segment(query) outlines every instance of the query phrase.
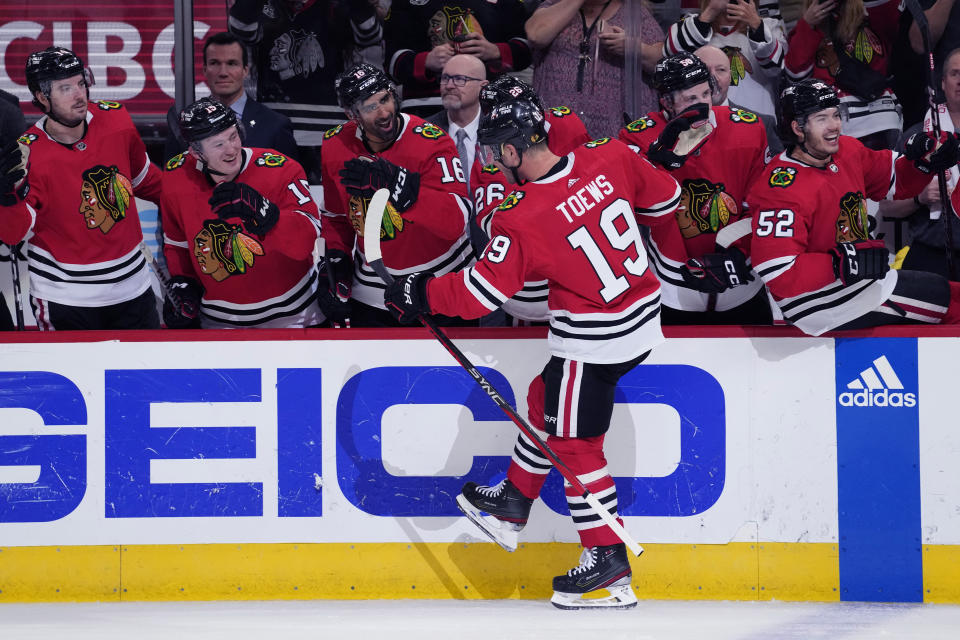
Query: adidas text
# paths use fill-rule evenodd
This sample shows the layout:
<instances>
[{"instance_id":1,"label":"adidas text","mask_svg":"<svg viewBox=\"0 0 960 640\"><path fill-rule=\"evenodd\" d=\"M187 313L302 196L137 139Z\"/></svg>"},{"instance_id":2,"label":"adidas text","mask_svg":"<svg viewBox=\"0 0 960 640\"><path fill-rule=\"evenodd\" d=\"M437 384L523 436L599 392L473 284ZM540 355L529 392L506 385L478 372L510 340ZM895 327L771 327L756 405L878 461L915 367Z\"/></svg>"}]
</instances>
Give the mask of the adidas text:
<instances>
[{"instance_id":1,"label":"adidas text","mask_svg":"<svg viewBox=\"0 0 960 640\"><path fill-rule=\"evenodd\" d=\"M872 390L865 389L857 392L844 392L839 395L840 406L851 407L916 407L916 394L908 392L890 391L886 389Z\"/></svg>"}]
</instances>

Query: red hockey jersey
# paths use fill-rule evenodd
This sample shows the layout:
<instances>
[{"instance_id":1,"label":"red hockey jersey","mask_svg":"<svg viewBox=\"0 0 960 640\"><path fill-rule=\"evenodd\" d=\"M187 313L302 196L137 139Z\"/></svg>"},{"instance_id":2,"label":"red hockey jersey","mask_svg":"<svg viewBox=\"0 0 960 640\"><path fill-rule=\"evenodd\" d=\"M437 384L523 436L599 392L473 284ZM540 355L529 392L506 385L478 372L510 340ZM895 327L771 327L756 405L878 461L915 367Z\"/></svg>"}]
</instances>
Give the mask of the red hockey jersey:
<instances>
[{"instance_id":1,"label":"red hockey jersey","mask_svg":"<svg viewBox=\"0 0 960 640\"><path fill-rule=\"evenodd\" d=\"M696 257L716 251L716 235L719 230L749 216L745 204L746 194L753 179L765 166L768 150L765 128L756 113L716 105L708 117L713 129L697 149L689 154L683 166L670 172L681 186L681 202L676 212L676 219L685 244L687 257ZM708 309L709 295L687 287L681 275L683 264L668 260L655 253L653 257L655 269L663 284L663 304L672 308L690 311L704 311ZM666 121L662 113L653 112L621 128L619 138L644 156L666 126ZM758 278L749 283L730 289L716 295L714 308L718 311L730 310L753 298L763 285ZM749 236L735 245L749 255Z\"/></svg>"},{"instance_id":2,"label":"red hockey jersey","mask_svg":"<svg viewBox=\"0 0 960 640\"><path fill-rule=\"evenodd\" d=\"M420 271L442 274L464 268L474 258L466 227L469 206L463 172L454 170L460 161L454 143L442 129L415 116L402 114L401 132L393 145L376 155L366 147L356 123L351 121L327 132L322 155L322 175L325 209L323 231L327 249L336 249L355 254L355 272L352 296L363 303L383 309L384 284L366 262L363 253L363 225L369 199L349 196L341 183L339 173L346 161L360 156L381 157L394 164L419 173L420 183L417 202L402 214L389 205L381 231L381 244L384 264L391 273L399 275Z\"/></svg>"},{"instance_id":3,"label":"red hockey jersey","mask_svg":"<svg viewBox=\"0 0 960 640\"><path fill-rule=\"evenodd\" d=\"M867 280L845 285L835 276L830 251L839 242L850 242L869 238L869 223L865 200L904 199L919 193L929 181L929 176L918 171L911 162L891 151L872 151L853 138L841 135L839 151L825 168L817 168L793 159L785 152L773 160L753 184L748 196L752 219L752 262L787 320L808 334L818 335L876 309L890 296L896 283L897 272L892 270L881 280Z\"/></svg>"},{"instance_id":4,"label":"red hockey jersey","mask_svg":"<svg viewBox=\"0 0 960 640\"><path fill-rule=\"evenodd\" d=\"M280 214L277 224L262 237L246 231L239 219L220 220L211 210L208 201L215 188L202 171L202 164L187 152L169 159L165 167L161 208L165 255L170 273L197 279L205 290L201 303L201 326L226 328L257 327L283 328L317 325L324 319L316 303L317 273L314 249L320 233L318 208L311 198L303 168L297 162L272 150L245 147L243 167L235 180L249 185L279 207Z\"/></svg>"},{"instance_id":5,"label":"red hockey jersey","mask_svg":"<svg viewBox=\"0 0 960 640\"><path fill-rule=\"evenodd\" d=\"M620 142L606 138L588 143L563 158L549 175L519 187L506 198L493 216L490 241L481 260L464 271L431 280L426 291L432 312L474 319L491 312L522 289L525 281L547 280L549 288L550 332L547 342L553 355L597 364L629 361L662 341L659 320L659 283L649 268L639 224L649 225L662 250L670 256L683 249L672 214L679 201L679 185L665 172L659 171Z\"/></svg>"},{"instance_id":6,"label":"red hockey jersey","mask_svg":"<svg viewBox=\"0 0 960 640\"><path fill-rule=\"evenodd\" d=\"M149 269L139 250L143 236L134 196L153 201L159 201L160 171L149 160L143 143L126 109L118 102L96 101L88 104L86 134L73 145L65 145L55 141L45 131L45 115L25 132L19 140L30 147L29 170L30 192L25 203L6 209L0 217L0 239L10 244L29 239L27 256L31 280L31 295L38 299L75 306L104 306L132 300L150 287Z\"/></svg>"}]
</instances>

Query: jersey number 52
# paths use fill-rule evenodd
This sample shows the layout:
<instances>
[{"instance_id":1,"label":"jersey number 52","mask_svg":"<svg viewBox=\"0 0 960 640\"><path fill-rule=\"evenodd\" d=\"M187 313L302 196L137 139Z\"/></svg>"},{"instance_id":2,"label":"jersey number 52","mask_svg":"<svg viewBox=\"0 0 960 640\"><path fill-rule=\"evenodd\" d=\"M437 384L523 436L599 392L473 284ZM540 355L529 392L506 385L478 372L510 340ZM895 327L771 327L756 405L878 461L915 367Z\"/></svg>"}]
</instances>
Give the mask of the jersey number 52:
<instances>
[{"instance_id":1,"label":"jersey number 52","mask_svg":"<svg viewBox=\"0 0 960 640\"><path fill-rule=\"evenodd\" d=\"M794 237L793 226L795 215L793 211L788 209L775 210L763 210L759 212L757 219L755 233L758 236L763 237L772 235L775 237Z\"/></svg>"}]
</instances>

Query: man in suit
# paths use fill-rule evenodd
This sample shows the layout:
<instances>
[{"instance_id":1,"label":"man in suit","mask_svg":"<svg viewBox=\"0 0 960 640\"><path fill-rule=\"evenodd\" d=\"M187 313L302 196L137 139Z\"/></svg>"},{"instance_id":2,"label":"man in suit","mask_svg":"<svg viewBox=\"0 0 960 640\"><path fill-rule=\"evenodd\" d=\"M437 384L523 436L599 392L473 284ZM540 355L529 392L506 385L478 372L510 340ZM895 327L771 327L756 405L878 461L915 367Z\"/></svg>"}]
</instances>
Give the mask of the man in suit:
<instances>
[{"instance_id":1,"label":"man in suit","mask_svg":"<svg viewBox=\"0 0 960 640\"><path fill-rule=\"evenodd\" d=\"M206 41L204 47L203 75L213 98L232 109L242 124L244 146L272 149L295 159L299 160L290 120L246 96L243 83L249 72L247 50L234 34L224 32L212 35ZM174 106L167 113L168 131L164 156L168 159L186 150L187 144L180 136Z\"/></svg>"}]
</instances>

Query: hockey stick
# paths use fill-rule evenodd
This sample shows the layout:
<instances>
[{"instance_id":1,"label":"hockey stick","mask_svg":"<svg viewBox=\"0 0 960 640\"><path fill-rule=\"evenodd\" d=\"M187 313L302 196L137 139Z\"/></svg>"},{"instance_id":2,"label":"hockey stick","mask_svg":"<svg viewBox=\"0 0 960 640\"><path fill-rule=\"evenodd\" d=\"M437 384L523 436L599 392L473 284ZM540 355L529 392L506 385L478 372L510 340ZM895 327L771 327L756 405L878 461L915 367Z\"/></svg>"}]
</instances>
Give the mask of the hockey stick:
<instances>
[{"instance_id":1,"label":"hockey stick","mask_svg":"<svg viewBox=\"0 0 960 640\"><path fill-rule=\"evenodd\" d=\"M516 411L436 324L432 317L426 314L419 314L418 319L499 407L536 446L573 488L635 555L639 556L644 551L641 547L587 488L526 421ZM382 219L389 196L389 190L380 189L373 195L368 206L364 226L364 250L367 263L387 285L393 283L394 279L384 265L380 248L380 234Z\"/></svg>"},{"instance_id":2,"label":"hockey stick","mask_svg":"<svg viewBox=\"0 0 960 640\"><path fill-rule=\"evenodd\" d=\"M184 302L172 284L170 277L156 259L153 254L147 246L145 241L141 241L139 248L154 274L160 283L165 295L168 297L176 309L188 312L181 314L192 319L198 315L199 311L192 303L184 303Z\"/></svg>"},{"instance_id":3,"label":"hockey stick","mask_svg":"<svg viewBox=\"0 0 960 640\"><path fill-rule=\"evenodd\" d=\"M936 98L936 73L934 56L930 40L929 24L927 18L919 4L918 0L905 0L906 7L912 16L920 32L928 60L928 75L927 88L931 113L931 121L935 138L939 141L941 129L938 104ZM945 231L946 263L950 280L956 279L955 267L953 259L953 210L947 185L946 171L942 170L937 173L941 207L941 213L944 217Z\"/></svg>"},{"instance_id":4,"label":"hockey stick","mask_svg":"<svg viewBox=\"0 0 960 640\"><path fill-rule=\"evenodd\" d=\"M17 331L24 331L25 326L24 321L24 313L18 256L20 248L24 245L22 242L15 245L8 245L11 252L11 265L14 293L14 302L17 327Z\"/></svg>"}]
</instances>

